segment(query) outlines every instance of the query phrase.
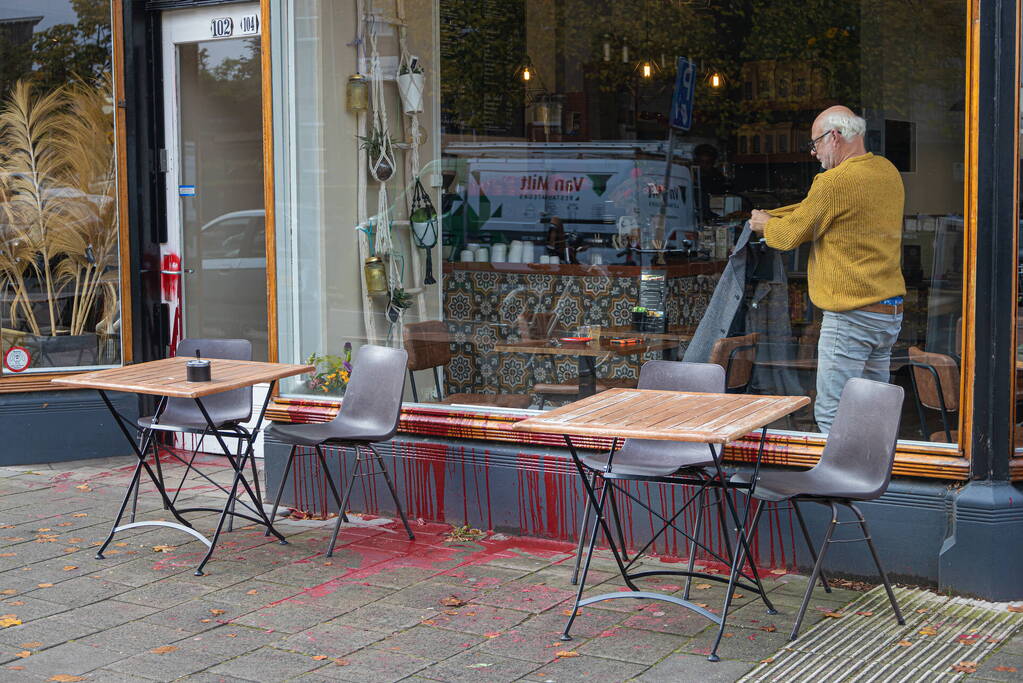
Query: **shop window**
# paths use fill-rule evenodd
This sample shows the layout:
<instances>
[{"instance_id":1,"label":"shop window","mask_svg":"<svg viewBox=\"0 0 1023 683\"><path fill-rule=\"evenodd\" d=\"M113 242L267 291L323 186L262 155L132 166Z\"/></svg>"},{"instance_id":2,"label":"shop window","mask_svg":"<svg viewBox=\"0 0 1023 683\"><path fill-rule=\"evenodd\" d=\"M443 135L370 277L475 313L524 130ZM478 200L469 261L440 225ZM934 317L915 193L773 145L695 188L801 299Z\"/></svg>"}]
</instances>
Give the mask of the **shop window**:
<instances>
[{"instance_id":1,"label":"shop window","mask_svg":"<svg viewBox=\"0 0 1023 683\"><path fill-rule=\"evenodd\" d=\"M875 0L755 3L743 12L700 3L614 2L575 0L406 0L401 24L391 24L392 4L377 1L371 20L356 15L356 2L291 0L274 10L274 53L279 332L282 361L317 360L318 376L284 384L285 396L301 399L342 395L349 344L385 343L409 348L417 402L480 409L550 408L590 391L633 385L644 360L684 357L751 210L788 206L803 199L822 166L808 152L814 118L829 105L844 104L865 119L869 153L888 156L901 171L905 194L900 242L888 254L902 263L904 319L892 351L890 380L907 388L902 438L955 443L955 405L941 413L911 372L942 356L942 390L958 395L959 320L962 294L964 113L965 6L951 0L920 4ZM723 356L709 359L749 373L735 384L757 393L817 395L817 352L823 312L810 296L811 245L780 254L784 277L767 267L771 253L750 268L739 316L727 323L729 337L757 336L738 364ZM692 126L667 141L677 54L697 64ZM357 73L383 79L371 88L369 109L353 112L343 87ZM812 409L774 426L781 431L817 432ZM423 244L433 244L433 235L413 228L434 216L433 283L426 282ZM421 67L424 98L412 107L402 90ZM394 170L384 181L375 163L383 160Z\"/></svg>"},{"instance_id":2,"label":"shop window","mask_svg":"<svg viewBox=\"0 0 1023 683\"><path fill-rule=\"evenodd\" d=\"M120 361L120 280L112 82L111 5L106 1L50 3L12 0L0 6L0 347L3 376L115 364Z\"/></svg>"}]
</instances>

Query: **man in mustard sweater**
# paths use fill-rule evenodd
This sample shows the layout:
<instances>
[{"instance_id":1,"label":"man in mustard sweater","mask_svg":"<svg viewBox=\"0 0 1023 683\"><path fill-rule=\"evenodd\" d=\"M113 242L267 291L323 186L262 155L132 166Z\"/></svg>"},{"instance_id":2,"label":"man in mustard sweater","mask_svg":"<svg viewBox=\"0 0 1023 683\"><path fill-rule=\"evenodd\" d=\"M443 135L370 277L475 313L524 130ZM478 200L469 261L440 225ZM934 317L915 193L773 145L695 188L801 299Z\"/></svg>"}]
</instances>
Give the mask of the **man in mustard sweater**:
<instances>
[{"instance_id":1,"label":"man in mustard sweater","mask_svg":"<svg viewBox=\"0 0 1023 683\"><path fill-rule=\"evenodd\" d=\"M847 380L855 376L888 382L891 349L901 330L905 287L900 265L904 202L904 190L900 173L888 159L867 152L864 145L865 121L846 107L835 106L819 114L812 127L811 155L820 161L824 171L816 176L805 199L797 204L768 211L754 210L750 222L753 230L764 235L770 248L789 251L809 241L808 286L811 301L824 312L818 347L818 366L815 416L820 432L829 432L837 410L839 398Z\"/></svg>"}]
</instances>

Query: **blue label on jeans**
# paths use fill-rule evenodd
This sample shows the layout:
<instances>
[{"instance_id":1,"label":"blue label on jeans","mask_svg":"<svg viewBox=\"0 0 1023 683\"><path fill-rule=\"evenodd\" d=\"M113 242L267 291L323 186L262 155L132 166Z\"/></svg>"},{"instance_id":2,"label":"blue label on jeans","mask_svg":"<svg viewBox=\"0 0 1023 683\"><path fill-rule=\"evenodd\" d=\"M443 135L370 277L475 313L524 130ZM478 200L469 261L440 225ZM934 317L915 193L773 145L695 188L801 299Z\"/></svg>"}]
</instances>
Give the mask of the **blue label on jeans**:
<instances>
[{"instance_id":1,"label":"blue label on jeans","mask_svg":"<svg viewBox=\"0 0 1023 683\"><path fill-rule=\"evenodd\" d=\"M889 298L878 303L888 305L898 305L902 304L904 300L902 296L895 297Z\"/></svg>"}]
</instances>

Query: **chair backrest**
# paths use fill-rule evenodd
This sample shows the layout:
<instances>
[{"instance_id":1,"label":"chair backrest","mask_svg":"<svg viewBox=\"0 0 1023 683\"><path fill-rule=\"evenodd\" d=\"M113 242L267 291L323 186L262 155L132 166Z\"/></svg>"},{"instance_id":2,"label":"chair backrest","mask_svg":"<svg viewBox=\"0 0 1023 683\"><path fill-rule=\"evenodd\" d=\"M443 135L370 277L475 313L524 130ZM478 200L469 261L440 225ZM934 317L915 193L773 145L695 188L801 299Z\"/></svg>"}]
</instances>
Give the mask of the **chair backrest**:
<instances>
[{"instance_id":1,"label":"chair backrest","mask_svg":"<svg viewBox=\"0 0 1023 683\"><path fill-rule=\"evenodd\" d=\"M942 405L939 396L943 397L946 411L957 412L959 405L960 372L955 360L948 355L924 351L914 345L908 351L910 360L914 365L913 370L916 388L920 402L931 409L940 410Z\"/></svg>"},{"instance_id":2,"label":"chair backrest","mask_svg":"<svg viewBox=\"0 0 1023 683\"><path fill-rule=\"evenodd\" d=\"M723 368L714 363L696 363L677 361L653 360L645 363L641 368L637 388L651 390L711 393L725 393L725 373ZM637 439L626 439L622 445L622 453L628 453L628 457L640 459L653 458L663 460L677 453L681 456L688 456L691 452L690 444L672 441Z\"/></svg>"},{"instance_id":3,"label":"chair backrest","mask_svg":"<svg viewBox=\"0 0 1023 683\"><path fill-rule=\"evenodd\" d=\"M242 360L252 361L252 346L250 341L242 339L220 339L186 338L178 343L175 356L195 357L197 350L202 358L215 359ZM228 421L245 422L251 417L252 407L252 386L203 397L202 402L214 423L221 424ZM172 398L168 400L168 409L172 403L180 403L180 409L193 412L201 418L201 414L192 399L178 399Z\"/></svg>"},{"instance_id":4,"label":"chair backrest","mask_svg":"<svg viewBox=\"0 0 1023 683\"><path fill-rule=\"evenodd\" d=\"M390 438L397 430L402 403L402 398L408 355L404 349L397 349L367 344L359 348L354 359L353 368L340 409L334 421L357 425L360 432L375 434L380 441Z\"/></svg>"},{"instance_id":5,"label":"chair backrest","mask_svg":"<svg viewBox=\"0 0 1023 683\"><path fill-rule=\"evenodd\" d=\"M754 333L741 336L720 338L715 343L710 353L709 362L717 364L726 370L727 374L726 385L728 389L734 389L748 385L751 379L756 353L756 346L759 334Z\"/></svg>"},{"instance_id":6,"label":"chair backrest","mask_svg":"<svg viewBox=\"0 0 1023 683\"><path fill-rule=\"evenodd\" d=\"M449 335L447 325L444 321L438 320L404 324L404 347L408 355L408 369L412 371L425 370L440 366L445 366L450 362L452 355Z\"/></svg>"},{"instance_id":7,"label":"chair backrest","mask_svg":"<svg viewBox=\"0 0 1023 683\"><path fill-rule=\"evenodd\" d=\"M516 326L519 336L524 339L545 339L565 334L565 329L558 322L555 313L541 312L530 313L526 312L519 315L516 321Z\"/></svg>"},{"instance_id":8,"label":"chair backrest","mask_svg":"<svg viewBox=\"0 0 1023 683\"><path fill-rule=\"evenodd\" d=\"M846 384L841 395L837 412L820 461L815 469L819 469L823 479L837 483L837 489L856 491L856 500L868 500L879 497L887 489L890 479L901 418L904 390L901 386L860 378L851 378Z\"/></svg>"}]
</instances>

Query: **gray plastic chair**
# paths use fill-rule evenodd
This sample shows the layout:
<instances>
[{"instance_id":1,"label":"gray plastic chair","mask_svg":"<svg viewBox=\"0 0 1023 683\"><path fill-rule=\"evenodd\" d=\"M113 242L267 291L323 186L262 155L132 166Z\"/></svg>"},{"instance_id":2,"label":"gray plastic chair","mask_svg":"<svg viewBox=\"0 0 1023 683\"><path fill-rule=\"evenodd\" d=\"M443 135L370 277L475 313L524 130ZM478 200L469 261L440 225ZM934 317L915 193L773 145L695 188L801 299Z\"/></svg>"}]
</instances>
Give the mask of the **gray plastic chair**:
<instances>
[{"instance_id":1,"label":"gray plastic chair","mask_svg":"<svg viewBox=\"0 0 1023 683\"><path fill-rule=\"evenodd\" d=\"M713 459L706 444L643 439L626 439L620 449L615 452L608 470L609 452L581 454L580 461L592 471L593 482L599 477L642 480L671 477L686 473L704 480L697 494L696 506L699 511L693 537L698 538L702 525L705 488L711 477L702 469L713 465ZM656 360L645 363L641 369L637 389L714 393L725 393L725 370L718 364ZM587 534L592 505L587 503L584 513L572 579L573 584L577 583L584 541ZM608 487L608 496L624 555L625 541L612 488ZM689 589L695 560L696 544L691 542L684 598L688 599ZM720 491L715 489L721 520L725 519ZM656 536L635 555L633 562L656 540Z\"/></svg>"},{"instance_id":2,"label":"gray plastic chair","mask_svg":"<svg viewBox=\"0 0 1023 683\"><path fill-rule=\"evenodd\" d=\"M383 459L372 444L387 441L396 433L401 409L406 365L408 356L405 350L364 344L357 352L352 373L339 412L331 422L316 424L272 424L265 433L292 446L275 500L271 519L275 518L285 484L291 471L297 448L301 446L313 446L339 510L338 517L326 555L332 556L341 523L348 521L345 509L363 461L374 460L379 467L379 472L368 472L364 477L379 473L383 475L409 538L414 537ZM343 495L339 496L338 491L320 446L329 444L354 447L356 451L356 463ZM363 458L360 451L364 447L372 453L371 457Z\"/></svg>"},{"instance_id":3,"label":"gray plastic chair","mask_svg":"<svg viewBox=\"0 0 1023 683\"><path fill-rule=\"evenodd\" d=\"M193 399L168 397L158 417L158 423L153 424L153 415L140 417L136 423L143 429L153 429L159 431L187 433L200 435L186 465L186 469L172 499L175 503L205 437L211 434L207 421ZM212 421L223 436L248 439L250 434L242 424L250 419L252 411L252 386L203 397L202 401ZM250 341L242 339L217 339L187 338L180 341L176 349L176 356L194 357L198 351L202 358L252 361L252 347ZM251 461L254 488L259 501L261 494L254 457ZM163 477L159 454L159 445L154 438L153 445L155 451L157 472L162 482ZM138 489L133 494L131 521L135 518ZM228 519L229 530L233 528L233 516ZM212 482L204 473L198 473ZM239 440L239 450L244 441ZM238 452L239 458L245 454Z\"/></svg>"},{"instance_id":4,"label":"gray plastic chair","mask_svg":"<svg viewBox=\"0 0 1023 683\"><path fill-rule=\"evenodd\" d=\"M866 541L885 588L899 624L905 623L863 516L853 502L875 500L886 491L890 481L905 391L900 386L854 377L847 382L841 395L837 414L819 463L810 470L765 472L759 474L753 496L759 500L771 502L789 501L795 510L805 534L815 566L789 639L796 638L818 577L829 591L822 569L823 560L830 544L848 540L831 540L836 525L859 524L863 534L861 540ZM833 514L818 553L814 551L798 506L798 502L812 502L830 506ZM840 506L850 509L857 518L853 521L838 521ZM749 484L750 475L737 473L731 480L736 483ZM760 505L755 514L750 534L754 533L764 506Z\"/></svg>"}]
</instances>

